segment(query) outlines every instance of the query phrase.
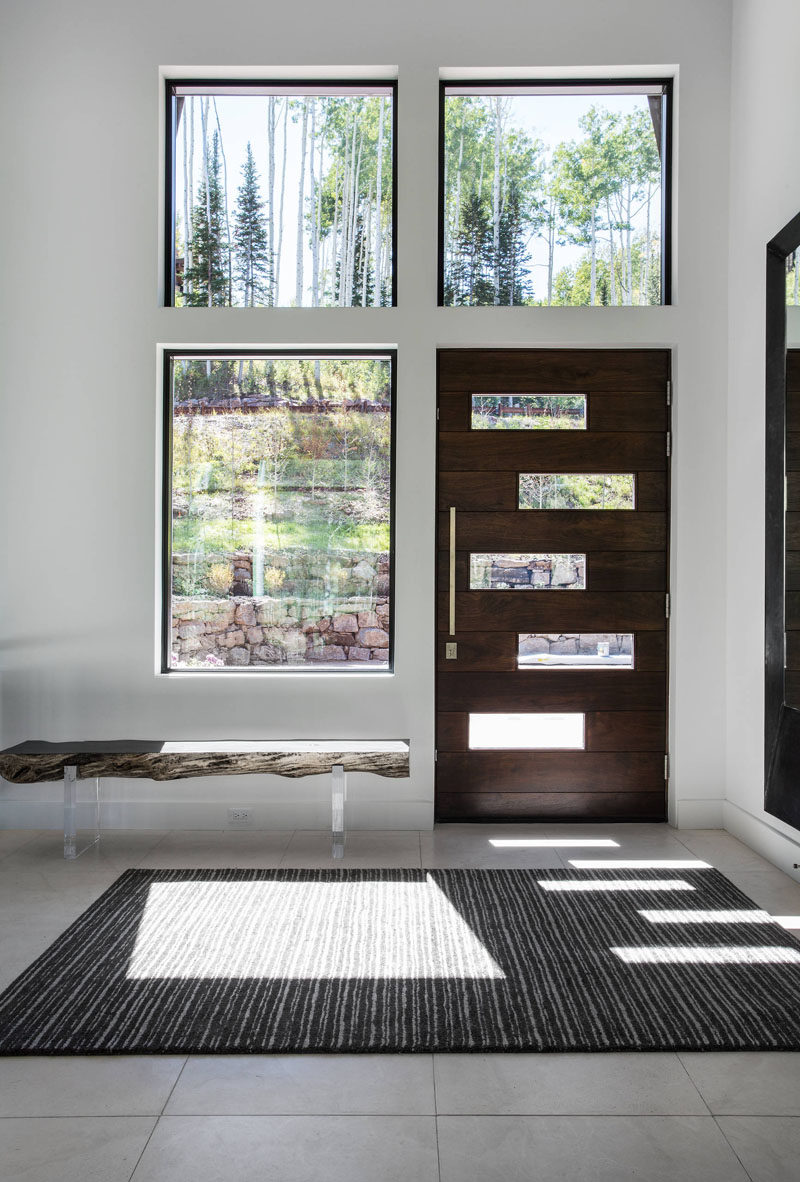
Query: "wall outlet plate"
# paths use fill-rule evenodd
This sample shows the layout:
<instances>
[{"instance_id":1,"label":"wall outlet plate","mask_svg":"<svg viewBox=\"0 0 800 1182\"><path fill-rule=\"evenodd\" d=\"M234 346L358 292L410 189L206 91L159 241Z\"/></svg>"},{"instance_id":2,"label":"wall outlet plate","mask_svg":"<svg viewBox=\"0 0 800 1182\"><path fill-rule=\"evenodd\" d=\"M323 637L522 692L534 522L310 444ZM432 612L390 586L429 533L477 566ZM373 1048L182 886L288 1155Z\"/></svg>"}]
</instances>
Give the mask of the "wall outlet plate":
<instances>
[{"instance_id":1,"label":"wall outlet plate","mask_svg":"<svg viewBox=\"0 0 800 1182\"><path fill-rule=\"evenodd\" d=\"M231 827L246 827L251 825L253 820L253 813L251 809L244 807L238 807L236 808L228 808L227 813L228 825Z\"/></svg>"}]
</instances>

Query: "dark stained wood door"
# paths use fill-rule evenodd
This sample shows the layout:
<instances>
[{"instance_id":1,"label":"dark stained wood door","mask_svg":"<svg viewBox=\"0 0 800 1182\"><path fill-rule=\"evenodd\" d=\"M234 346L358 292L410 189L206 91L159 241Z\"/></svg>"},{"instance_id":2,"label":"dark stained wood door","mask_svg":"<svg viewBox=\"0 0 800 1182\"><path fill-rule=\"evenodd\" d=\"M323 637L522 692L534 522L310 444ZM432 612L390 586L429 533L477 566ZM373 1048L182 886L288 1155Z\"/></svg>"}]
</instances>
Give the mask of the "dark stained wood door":
<instances>
[{"instance_id":1,"label":"dark stained wood door","mask_svg":"<svg viewBox=\"0 0 800 1182\"><path fill-rule=\"evenodd\" d=\"M669 351L658 350L440 350L438 360L437 701L436 816L442 820L603 820L663 820L666 815L666 777L669 491ZM552 728L530 739L502 733L488 744L478 730L487 714L490 732L509 714L511 726ZM558 747L561 722L552 715L571 715L571 750ZM582 743L573 735L581 724Z\"/></svg>"},{"instance_id":2,"label":"dark stained wood door","mask_svg":"<svg viewBox=\"0 0 800 1182\"><path fill-rule=\"evenodd\" d=\"M786 487L785 540L786 555L785 630L785 702L795 709L800 709L800 350L788 350L786 376Z\"/></svg>"}]
</instances>

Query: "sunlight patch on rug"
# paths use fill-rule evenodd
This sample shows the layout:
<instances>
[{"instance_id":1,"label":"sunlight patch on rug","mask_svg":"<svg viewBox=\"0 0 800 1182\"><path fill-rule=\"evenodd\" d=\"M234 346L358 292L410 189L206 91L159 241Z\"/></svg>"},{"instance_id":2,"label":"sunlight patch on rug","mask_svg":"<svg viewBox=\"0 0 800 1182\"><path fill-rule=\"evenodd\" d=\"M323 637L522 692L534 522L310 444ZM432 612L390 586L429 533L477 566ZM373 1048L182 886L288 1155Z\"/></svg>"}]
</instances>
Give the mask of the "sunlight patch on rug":
<instances>
[{"instance_id":1,"label":"sunlight patch on rug","mask_svg":"<svg viewBox=\"0 0 800 1182\"><path fill-rule=\"evenodd\" d=\"M429 875L424 882L370 881L287 882L283 881L220 882L200 881L152 883L127 972L128 979L264 978L305 980L334 979L505 979L505 974Z\"/></svg>"}]
</instances>

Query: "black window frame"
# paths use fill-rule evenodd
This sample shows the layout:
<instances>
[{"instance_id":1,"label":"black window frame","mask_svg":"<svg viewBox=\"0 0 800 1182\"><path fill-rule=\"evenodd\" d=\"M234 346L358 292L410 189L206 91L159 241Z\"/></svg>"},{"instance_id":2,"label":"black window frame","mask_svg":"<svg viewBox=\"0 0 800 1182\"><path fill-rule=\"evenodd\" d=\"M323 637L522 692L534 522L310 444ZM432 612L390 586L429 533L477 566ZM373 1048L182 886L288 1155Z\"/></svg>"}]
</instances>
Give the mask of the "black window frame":
<instances>
[{"instance_id":1,"label":"black window frame","mask_svg":"<svg viewBox=\"0 0 800 1182\"><path fill-rule=\"evenodd\" d=\"M367 673L371 676L395 673L396 527L396 434L397 348L288 348L246 347L234 345L226 348L170 347L163 348L162 395L161 566L161 650L160 673L173 675L240 674L319 675L338 674L348 676ZM175 668L170 665L172 646L172 488L173 362L184 358L264 360L279 358L308 360L347 359L385 359L390 361L390 400L389 586L388 661L373 670L360 666L351 670L330 666L222 666L207 670L195 668Z\"/></svg>"},{"instance_id":2,"label":"black window frame","mask_svg":"<svg viewBox=\"0 0 800 1182\"><path fill-rule=\"evenodd\" d=\"M176 209L175 202L177 110L178 89L202 87L203 93L216 94L256 91L260 88L268 88L266 93L305 93L321 90L346 93L367 93L374 88L391 92L392 100L392 270L391 304L382 306L397 307L397 255L398 87L397 79L374 78L366 79L277 79L263 78L253 79L209 78L171 78L164 79L165 111L164 256L163 265L163 307L175 307L175 221ZM275 305L273 310L284 309L286 305Z\"/></svg>"},{"instance_id":3,"label":"black window frame","mask_svg":"<svg viewBox=\"0 0 800 1182\"><path fill-rule=\"evenodd\" d=\"M663 307L672 305L673 244L672 239L673 197L673 101L674 79L670 77L626 77L617 78L604 77L591 79L551 78L509 79L501 77L489 79L449 78L440 80L439 93L438 212L437 287L437 307L450 307L444 303L445 208L445 101L449 90L467 88L478 94L500 87L529 92L539 90L555 90L567 94L579 93L583 91L613 94L626 87L661 88L664 101L664 118L662 132L662 165L663 171L661 225L662 244L661 259L661 304L652 306Z\"/></svg>"}]
</instances>

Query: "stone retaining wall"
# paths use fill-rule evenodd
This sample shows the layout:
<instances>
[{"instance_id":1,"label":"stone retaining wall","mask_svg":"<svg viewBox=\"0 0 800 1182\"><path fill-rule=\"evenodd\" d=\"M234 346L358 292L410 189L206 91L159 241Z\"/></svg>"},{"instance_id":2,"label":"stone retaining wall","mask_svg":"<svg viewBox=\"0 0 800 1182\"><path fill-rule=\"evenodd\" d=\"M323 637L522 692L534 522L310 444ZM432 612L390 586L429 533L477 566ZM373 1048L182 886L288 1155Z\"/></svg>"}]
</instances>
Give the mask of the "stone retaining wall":
<instances>
[{"instance_id":1,"label":"stone retaining wall","mask_svg":"<svg viewBox=\"0 0 800 1182\"><path fill-rule=\"evenodd\" d=\"M519 656L552 654L557 655L598 654L600 650L598 646L607 645L607 656L630 654L632 650L632 636L628 634L602 634L582 633L578 634L525 634L520 636L519 645Z\"/></svg>"},{"instance_id":2,"label":"stone retaining wall","mask_svg":"<svg viewBox=\"0 0 800 1182\"><path fill-rule=\"evenodd\" d=\"M246 551L173 555L174 591L172 602L172 668L204 668L226 666L266 666L341 663L388 663L390 570L389 553L296 549L265 552L261 559ZM263 584L265 594L254 595L254 585Z\"/></svg>"},{"instance_id":3,"label":"stone retaining wall","mask_svg":"<svg viewBox=\"0 0 800 1182\"><path fill-rule=\"evenodd\" d=\"M536 557L530 555L472 554L471 559L470 583L471 589L563 589L585 587L585 556L573 554L543 555Z\"/></svg>"},{"instance_id":4,"label":"stone retaining wall","mask_svg":"<svg viewBox=\"0 0 800 1182\"><path fill-rule=\"evenodd\" d=\"M318 600L290 598L233 596L227 598L205 599L173 597L173 668L209 668L225 666L269 666L289 664L356 662L360 664L388 663L389 642L389 598L354 597L335 603L335 609L327 612Z\"/></svg>"}]
</instances>

